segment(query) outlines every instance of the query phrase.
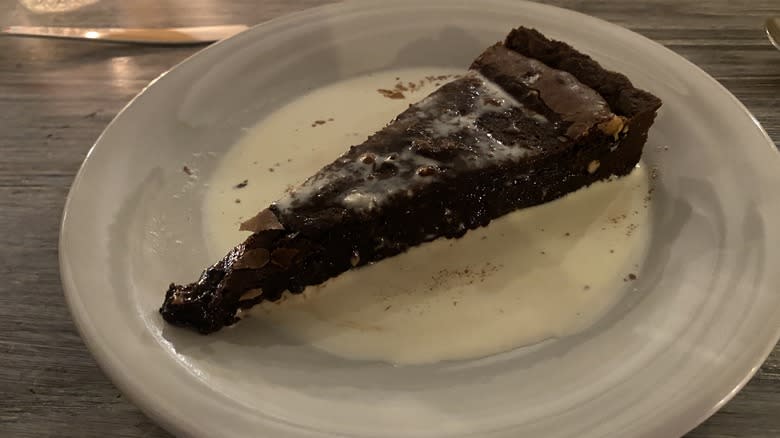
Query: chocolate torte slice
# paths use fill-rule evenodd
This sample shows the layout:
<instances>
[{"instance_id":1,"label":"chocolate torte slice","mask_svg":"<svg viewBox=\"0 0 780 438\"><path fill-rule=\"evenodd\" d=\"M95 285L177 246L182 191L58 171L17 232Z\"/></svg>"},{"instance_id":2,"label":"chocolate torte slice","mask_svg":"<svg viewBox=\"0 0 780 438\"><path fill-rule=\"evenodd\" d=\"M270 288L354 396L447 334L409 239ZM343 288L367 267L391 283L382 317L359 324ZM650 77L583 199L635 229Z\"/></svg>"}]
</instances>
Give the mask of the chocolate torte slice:
<instances>
[{"instance_id":1,"label":"chocolate torte slice","mask_svg":"<svg viewBox=\"0 0 780 438\"><path fill-rule=\"evenodd\" d=\"M195 284L170 285L160 312L168 322L209 334L237 321L237 312L265 300L277 301L286 290L295 294L351 269L402 253L409 248L439 238L457 238L511 211L544 203L601 180L630 173L639 160L650 127L661 104L658 98L634 87L624 75L603 69L598 63L563 42L552 41L533 29L517 28L502 42L489 47L473 62L468 73L444 85L397 116L391 123L317 172L297 188L240 226L253 234L204 272Z\"/></svg>"}]
</instances>

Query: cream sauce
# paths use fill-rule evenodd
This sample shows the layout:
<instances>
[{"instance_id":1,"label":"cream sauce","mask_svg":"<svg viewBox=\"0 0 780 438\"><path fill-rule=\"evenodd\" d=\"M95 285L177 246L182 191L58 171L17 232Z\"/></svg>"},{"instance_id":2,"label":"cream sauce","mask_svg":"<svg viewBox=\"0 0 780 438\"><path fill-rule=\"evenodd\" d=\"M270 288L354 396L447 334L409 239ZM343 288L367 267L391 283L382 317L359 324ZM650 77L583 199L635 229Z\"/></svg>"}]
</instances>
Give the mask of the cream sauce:
<instances>
[{"instance_id":1,"label":"cream sauce","mask_svg":"<svg viewBox=\"0 0 780 438\"><path fill-rule=\"evenodd\" d=\"M266 320L285 336L342 357L410 364L481 357L583 331L601 318L630 287L647 248L649 228L646 198L649 179L643 167L628 176L608 183L600 183L548 204L512 213L457 240L436 240L392 258L350 272L277 303L265 303L249 312L249 317ZM429 68L384 72L352 79L318 89L280 108L247 132L245 137L224 157L211 181L205 205L206 233L213 258L219 258L248 234L237 230L240 221L253 215L345 151L349 145L357 144L435 88L436 81L427 81L404 99L387 99L376 89L392 87L398 77L405 81L416 81L427 76L460 73ZM247 178L248 186L237 190L233 186Z\"/></svg>"}]
</instances>

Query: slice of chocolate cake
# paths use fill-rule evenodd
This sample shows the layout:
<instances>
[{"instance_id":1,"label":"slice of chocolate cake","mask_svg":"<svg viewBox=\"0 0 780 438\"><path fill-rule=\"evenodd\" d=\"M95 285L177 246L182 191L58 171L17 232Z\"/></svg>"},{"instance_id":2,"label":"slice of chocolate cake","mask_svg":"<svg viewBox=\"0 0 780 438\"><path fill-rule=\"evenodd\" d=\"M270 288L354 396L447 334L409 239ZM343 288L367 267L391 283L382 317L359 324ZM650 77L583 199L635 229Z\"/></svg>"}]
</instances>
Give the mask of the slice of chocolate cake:
<instances>
[{"instance_id":1,"label":"slice of chocolate cake","mask_svg":"<svg viewBox=\"0 0 780 438\"><path fill-rule=\"evenodd\" d=\"M625 76L609 71L563 42L551 41L535 30L520 28L511 32L504 42L490 47L475 60L467 74L445 85L399 115L394 121L320 170L292 192L241 226L254 234L202 274L197 283L170 286L160 311L166 321L208 334L237 321L237 311L265 300L278 300L286 289L295 294L348 270L404 252L407 248L439 238L456 238L514 210L547 202L607 177L629 174L640 158L647 133L662 102L654 96L634 87Z\"/></svg>"}]
</instances>

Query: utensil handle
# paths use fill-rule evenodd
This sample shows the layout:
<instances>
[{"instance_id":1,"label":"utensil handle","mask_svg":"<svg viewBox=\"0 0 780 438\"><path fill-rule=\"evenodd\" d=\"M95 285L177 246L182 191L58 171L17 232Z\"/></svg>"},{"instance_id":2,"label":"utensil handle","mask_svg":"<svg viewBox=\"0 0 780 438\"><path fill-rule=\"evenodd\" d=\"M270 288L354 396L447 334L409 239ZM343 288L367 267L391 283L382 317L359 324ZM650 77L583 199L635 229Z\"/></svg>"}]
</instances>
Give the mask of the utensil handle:
<instances>
[{"instance_id":1,"label":"utensil handle","mask_svg":"<svg viewBox=\"0 0 780 438\"><path fill-rule=\"evenodd\" d=\"M224 25L222 26L184 27L174 28L91 28L55 27L31 26L14 26L6 27L0 30L0 35L26 37L90 40L102 42L169 45L183 45L209 43L226 38L246 29L246 25Z\"/></svg>"}]
</instances>

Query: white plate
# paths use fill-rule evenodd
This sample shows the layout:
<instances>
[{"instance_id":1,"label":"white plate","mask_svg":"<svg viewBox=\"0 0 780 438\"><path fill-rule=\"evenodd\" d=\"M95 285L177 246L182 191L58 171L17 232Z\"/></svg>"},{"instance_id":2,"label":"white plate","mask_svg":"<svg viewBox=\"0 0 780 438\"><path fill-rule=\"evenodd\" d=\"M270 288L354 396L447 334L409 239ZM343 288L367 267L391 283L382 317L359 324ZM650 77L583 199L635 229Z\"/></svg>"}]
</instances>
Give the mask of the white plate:
<instances>
[{"instance_id":1,"label":"white plate","mask_svg":"<svg viewBox=\"0 0 780 438\"><path fill-rule=\"evenodd\" d=\"M198 436L290 436L432 437L436 436L653 437L682 435L723 405L754 373L780 336L779 252L780 160L773 144L744 107L711 77L669 50L632 32L590 17L543 5L504 0L352 3L315 9L269 22L207 49L162 77L137 97L109 126L88 156L73 185L63 219L60 247L62 280L73 316L89 348L114 382L149 415L174 433ZM653 205L653 240L637 286L646 293L625 302L585 333L549 343L524 354L500 355L490 359L405 367L339 359L302 346L276 342L263 333L232 330L230 335L202 337L167 328L156 313L166 281L190 279L212 260L200 241L202 186L215 165L200 163L201 181L182 187L181 165L192 153L225 153L246 128L304 91L372 71L418 66L465 67L479 51L518 25L530 26L570 43L664 99L664 105L645 151L645 160L661 167Z\"/></svg>"}]
</instances>

